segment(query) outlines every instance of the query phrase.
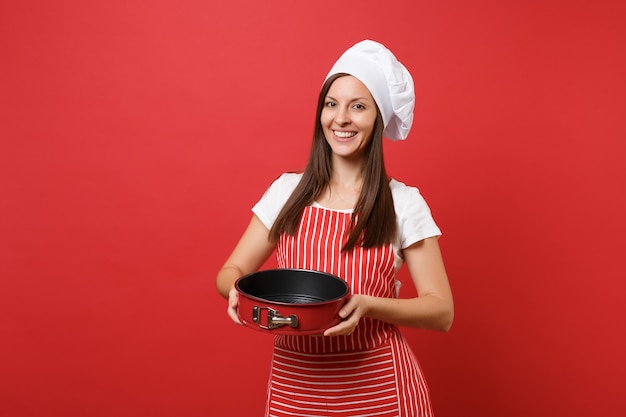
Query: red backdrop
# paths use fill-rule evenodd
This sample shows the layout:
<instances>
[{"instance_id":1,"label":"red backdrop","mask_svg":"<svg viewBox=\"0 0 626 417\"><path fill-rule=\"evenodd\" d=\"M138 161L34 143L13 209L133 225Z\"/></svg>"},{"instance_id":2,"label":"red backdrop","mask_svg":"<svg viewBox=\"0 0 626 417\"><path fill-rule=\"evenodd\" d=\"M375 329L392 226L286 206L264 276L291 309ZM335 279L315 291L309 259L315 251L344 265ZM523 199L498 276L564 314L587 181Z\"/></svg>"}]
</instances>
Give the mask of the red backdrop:
<instances>
[{"instance_id":1,"label":"red backdrop","mask_svg":"<svg viewBox=\"0 0 626 417\"><path fill-rule=\"evenodd\" d=\"M623 263L625 223L624 117L625 111L623 2L398 1L393 3L318 1L60 1L0 2L0 332L0 409L2 416L257 416L263 413L271 336L231 325L225 314L225 303L214 290L214 277L250 218L250 209L272 179L284 171L303 168L308 150L317 93L328 68L344 49L360 39L371 38L386 43L413 72L417 89L416 124L407 142L385 144L390 174L420 187L444 233L441 242L456 300L456 322L448 335L405 329L425 370L438 416L624 416L624 374L625 269Z\"/></svg>"}]
</instances>

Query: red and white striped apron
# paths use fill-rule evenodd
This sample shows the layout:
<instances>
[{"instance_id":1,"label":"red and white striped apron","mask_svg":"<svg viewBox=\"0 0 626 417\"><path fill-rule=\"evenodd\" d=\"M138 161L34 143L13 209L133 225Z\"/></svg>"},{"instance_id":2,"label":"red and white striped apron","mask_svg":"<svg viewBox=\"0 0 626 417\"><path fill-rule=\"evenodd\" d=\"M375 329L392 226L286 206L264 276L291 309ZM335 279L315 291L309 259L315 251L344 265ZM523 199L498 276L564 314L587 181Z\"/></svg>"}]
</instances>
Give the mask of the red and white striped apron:
<instances>
[{"instance_id":1,"label":"red and white striped apron","mask_svg":"<svg viewBox=\"0 0 626 417\"><path fill-rule=\"evenodd\" d=\"M369 318L362 318L353 335L332 337L276 335L272 366L268 389L266 416L278 417L367 416L410 416L429 417L433 415L428 389L419 365L410 348L397 328L387 323ZM318 207L308 207L304 210L298 233L294 236L282 236L278 244L277 253L279 267L312 269L334 274L346 280L354 294L363 294L380 297L394 297L394 252L391 244L371 249L356 248L346 253L340 251L345 242L351 214Z\"/></svg>"}]
</instances>

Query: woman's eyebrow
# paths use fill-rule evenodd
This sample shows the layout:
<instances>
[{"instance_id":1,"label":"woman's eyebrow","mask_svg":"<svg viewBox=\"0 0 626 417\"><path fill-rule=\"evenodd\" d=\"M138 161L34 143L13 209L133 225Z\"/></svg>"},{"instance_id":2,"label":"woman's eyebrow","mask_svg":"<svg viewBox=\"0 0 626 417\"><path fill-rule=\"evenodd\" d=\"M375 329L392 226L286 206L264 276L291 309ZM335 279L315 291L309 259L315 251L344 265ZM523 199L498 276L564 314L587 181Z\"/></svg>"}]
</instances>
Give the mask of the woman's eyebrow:
<instances>
[{"instance_id":1,"label":"woman's eyebrow","mask_svg":"<svg viewBox=\"0 0 626 417\"><path fill-rule=\"evenodd\" d=\"M373 100L369 98L364 96L365 97L356 97L349 100L349 102L360 101L371 101ZM327 95L326 98L334 101L338 101L337 99L331 96Z\"/></svg>"}]
</instances>

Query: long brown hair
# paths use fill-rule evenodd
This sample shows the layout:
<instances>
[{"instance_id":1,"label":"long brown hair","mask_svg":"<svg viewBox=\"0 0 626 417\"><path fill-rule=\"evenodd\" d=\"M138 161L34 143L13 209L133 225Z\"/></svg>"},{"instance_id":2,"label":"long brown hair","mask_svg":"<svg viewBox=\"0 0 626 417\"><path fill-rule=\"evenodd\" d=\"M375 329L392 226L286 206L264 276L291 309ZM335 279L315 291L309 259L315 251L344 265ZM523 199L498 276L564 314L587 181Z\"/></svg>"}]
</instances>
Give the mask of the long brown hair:
<instances>
[{"instance_id":1,"label":"long brown hair","mask_svg":"<svg viewBox=\"0 0 626 417\"><path fill-rule=\"evenodd\" d=\"M366 150L367 159L363 172L363 186L352 217L347 240L341 251L351 250L358 244L367 248L375 247L392 242L396 235L396 218L389 181L384 164L382 134L384 128L381 114L377 107L377 117L370 142ZM295 235L304 208L314 202L330 183L332 167L331 159L332 150L325 137L321 126L320 117L328 91L335 79L349 74L342 73L331 76L323 85L318 98L314 131L311 150L308 162L299 183L279 214L270 231L270 241L277 242L281 234Z\"/></svg>"}]
</instances>

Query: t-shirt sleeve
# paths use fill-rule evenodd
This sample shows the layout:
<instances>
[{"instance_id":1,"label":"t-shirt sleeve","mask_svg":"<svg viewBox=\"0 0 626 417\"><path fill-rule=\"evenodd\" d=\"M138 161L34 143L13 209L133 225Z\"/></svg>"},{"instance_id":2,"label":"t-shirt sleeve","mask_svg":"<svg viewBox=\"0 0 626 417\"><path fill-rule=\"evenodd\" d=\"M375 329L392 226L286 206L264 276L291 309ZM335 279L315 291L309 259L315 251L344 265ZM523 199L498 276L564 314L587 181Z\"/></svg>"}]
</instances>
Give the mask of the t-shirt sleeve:
<instances>
[{"instance_id":1,"label":"t-shirt sleeve","mask_svg":"<svg viewBox=\"0 0 626 417\"><path fill-rule=\"evenodd\" d=\"M283 174L272 183L257 203L252 208L253 212L269 230L272 226L286 202L299 182L302 174L288 173Z\"/></svg>"},{"instance_id":2,"label":"t-shirt sleeve","mask_svg":"<svg viewBox=\"0 0 626 417\"><path fill-rule=\"evenodd\" d=\"M400 249L404 249L421 240L431 237L440 236L441 232L433 218L429 207L417 188L407 186L398 182L394 194L394 203L396 210L398 225Z\"/></svg>"}]
</instances>

